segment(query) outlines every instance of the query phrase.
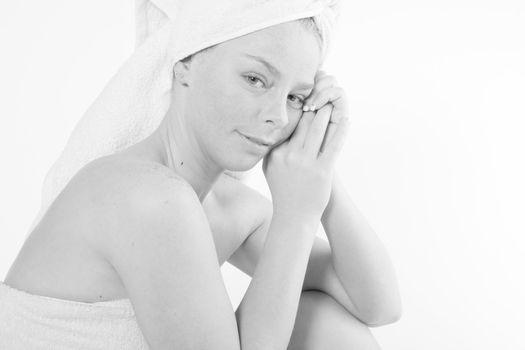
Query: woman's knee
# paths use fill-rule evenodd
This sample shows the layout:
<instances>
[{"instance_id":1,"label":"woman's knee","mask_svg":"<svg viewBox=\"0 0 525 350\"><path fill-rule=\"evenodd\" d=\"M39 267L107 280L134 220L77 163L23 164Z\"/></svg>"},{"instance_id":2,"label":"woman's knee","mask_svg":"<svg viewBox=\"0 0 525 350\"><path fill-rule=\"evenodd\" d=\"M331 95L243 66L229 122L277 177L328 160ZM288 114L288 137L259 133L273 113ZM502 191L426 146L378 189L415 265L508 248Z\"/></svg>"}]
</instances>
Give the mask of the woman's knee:
<instances>
[{"instance_id":1,"label":"woman's knee","mask_svg":"<svg viewBox=\"0 0 525 350\"><path fill-rule=\"evenodd\" d=\"M301 295L297 314L294 327L289 345L287 350L299 350L344 349L349 350L353 349L364 350L379 350L380 347L371 332L369 328L350 313L334 299L326 293L319 291L304 291Z\"/></svg>"}]
</instances>

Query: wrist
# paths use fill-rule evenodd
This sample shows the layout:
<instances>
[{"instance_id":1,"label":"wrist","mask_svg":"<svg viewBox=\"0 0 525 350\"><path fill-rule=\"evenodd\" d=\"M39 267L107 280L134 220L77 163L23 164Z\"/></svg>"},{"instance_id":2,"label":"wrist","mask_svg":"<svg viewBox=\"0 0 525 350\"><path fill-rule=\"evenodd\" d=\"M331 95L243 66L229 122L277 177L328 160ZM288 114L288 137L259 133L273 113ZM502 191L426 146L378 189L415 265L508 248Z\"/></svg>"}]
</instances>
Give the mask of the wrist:
<instances>
[{"instance_id":1,"label":"wrist","mask_svg":"<svg viewBox=\"0 0 525 350\"><path fill-rule=\"evenodd\" d=\"M335 203L339 201L338 197L347 192L340 178L337 173L334 173L329 201L322 214L321 219L322 223L324 224L328 218L328 217L333 210Z\"/></svg>"},{"instance_id":2,"label":"wrist","mask_svg":"<svg viewBox=\"0 0 525 350\"><path fill-rule=\"evenodd\" d=\"M303 212L294 211L288 210L284 210L274 207L272 218L272 222L283 225L287 227L295 227L301 230L311 230L315 232L317 231L317 228L320 223L321 214L316 215Z\"/></svg>"}]
</instances>

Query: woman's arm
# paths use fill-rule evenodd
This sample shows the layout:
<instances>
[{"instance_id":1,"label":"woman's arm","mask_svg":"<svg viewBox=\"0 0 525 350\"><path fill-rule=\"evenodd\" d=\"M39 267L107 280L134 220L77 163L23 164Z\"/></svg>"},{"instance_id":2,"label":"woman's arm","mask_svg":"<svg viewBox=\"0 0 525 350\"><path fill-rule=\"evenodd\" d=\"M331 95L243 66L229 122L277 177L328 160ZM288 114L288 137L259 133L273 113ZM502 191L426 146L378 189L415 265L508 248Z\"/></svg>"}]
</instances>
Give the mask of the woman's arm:
<instances>
[{"instance_id":1,"label":"woman's arm","mask_svg":"<svg viewBox=\"0 0 525 350\"><path fill-rule=\"evenodd\" d=\"M298 219L277 215L273 215L263 247L250 284L236 312L237 321L242 349L258 350L275 349L286 349L290 340L294 325L306 269L313 242L315 238L315 232L320 223L304 218Z\"/></svg>"},{"instance_id":2,"label":"woman's arm","mask_svg":"<svg viewBox=\"0 0 525 350\"><path fill-rule=\"evenodd\" d=\"M198 197L188 183L172 173L151 172L148 167L137 166L125 172L141 175L131 177L119 176L128 179L116 185L112 183L104 187L97 186L96 204L97 212L107 216L112 224L111 235L101 237L101 251L120 276L132 303L139 326L151 349L238 349L249 350L286 349L290 340L297 312L305 270L319 218L314 223L306 219L294 220L288 216L277 216L272 219L266 244L248 291L236 312L231 307L220 271L219 261L208 221ZM117 188L121 195L106 195Z\"/></svg>"},{"instance_id":3,"label":"woman's arm","mask_svg":"<svg viewBox=\"0 0 525 350\"><path fill-rule=\"evenodd\" d=\"M330 200L324 212L321 220L332 249L332 259L335 270L346 292L358 310L359 314L372 326L395 322L400 318L402 306L394 268L382 243L351 200L342 183L337 173L334 173L333 186Z\"/></svg>"},{"instance_id":4,"label":"woman's arm","mask_svg":"<svg viewBox=\"0 0 525 350\"><path fill-rule=\"evenodd\" d=\"M260 193L240 182L235 181L236 186L228 186L228 194L234 197L238 206L243 208L242 215L248 215L247 210L256 222L260 222L256 229L250 233L238 249L230 257L227 261L251 277L253 276L266 240L272 217L272 202ZM379 326L393 322L393 320L386 320L382 323L372 319L368 320L365 315L361 315L350 298L334 268L334 260L329 242L317 236L312 247L303 283L302 290L315 290L323 292L329 295L342 305L346 310L363 323L369 326Z\"/></svg>"},{"instance_id":5,"label":"woman's arm","mask_svg":"<svg viewBox=\"0 0 525 350\"><path fill-rule=\"evenodd\" d=\"M125 167L120 165L117 169L122 173L97 182L92 188L93 212L104 227L97 239L98 249L119 275L133 306L138 325L151 350L170 349L204 350L221 349L240 350L240 344L236 319L220 271L220 267L212 234L205 213L197 195L185 180L171 171L151 170L151 164L138 162Z\"/></svg>"}]
</instances>

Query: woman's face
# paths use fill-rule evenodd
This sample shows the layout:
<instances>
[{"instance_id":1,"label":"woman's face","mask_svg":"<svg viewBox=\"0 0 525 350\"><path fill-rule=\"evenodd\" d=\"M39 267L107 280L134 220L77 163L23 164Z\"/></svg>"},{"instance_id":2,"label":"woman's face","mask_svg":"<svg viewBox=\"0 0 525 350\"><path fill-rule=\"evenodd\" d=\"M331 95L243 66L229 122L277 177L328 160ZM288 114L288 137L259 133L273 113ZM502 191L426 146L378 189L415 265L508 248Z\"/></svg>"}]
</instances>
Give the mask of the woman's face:
<instances>
[{"instance_id":1,"label":"woman's face","mask_svg":"<svg viewBox=\"0 0 525 350\"><path fill-rule=\"evenodd\" d=\"M248 170L257 164L272 147L259 147L244 138L242 134L270 141L274 145L280 143L289 137L294 130L302 114L302 101L306 99L312 90L315 76L320 65L321 53L317 35L296 21L277 25L227 41L216 46L210 51L205 53L204 58L191 62L189 86L186 105L191 111L191 126L198 143L210 159L215 161L220 167L236 171ZM264 64L262 60L268 62L273 68Z\"/></svg>"}]
</instances>

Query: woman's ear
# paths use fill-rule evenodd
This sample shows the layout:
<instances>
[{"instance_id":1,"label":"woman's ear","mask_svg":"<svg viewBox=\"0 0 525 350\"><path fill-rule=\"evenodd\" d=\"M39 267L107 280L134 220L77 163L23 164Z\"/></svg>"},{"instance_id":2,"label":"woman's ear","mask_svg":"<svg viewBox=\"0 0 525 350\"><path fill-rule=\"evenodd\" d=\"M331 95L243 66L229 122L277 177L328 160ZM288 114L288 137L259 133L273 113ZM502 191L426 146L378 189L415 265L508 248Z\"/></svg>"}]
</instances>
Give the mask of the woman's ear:
<instances>
[{"instance_id":1,"label":"woman's ear","mask_svg":"<svg viewBox=\"0 0 525 350\"><path fill-rule=\"evenodd\" d=\"M188 81L189 83L189 77L191 62L191 60L184 59L176 62L173 69L174 78L175 82L177 82L184 86L189 86Z\"/></svg>"}]
</instances>

